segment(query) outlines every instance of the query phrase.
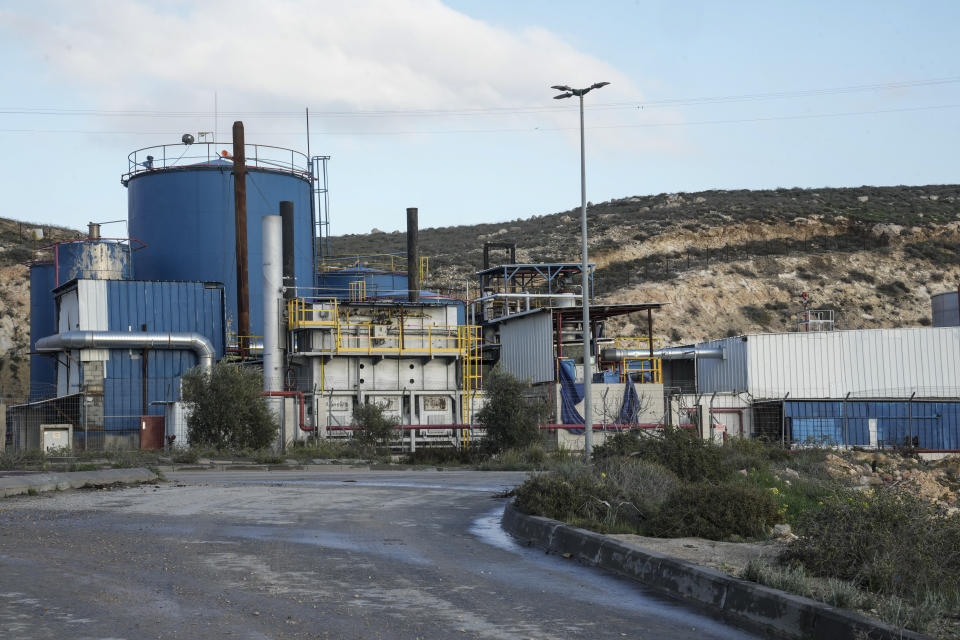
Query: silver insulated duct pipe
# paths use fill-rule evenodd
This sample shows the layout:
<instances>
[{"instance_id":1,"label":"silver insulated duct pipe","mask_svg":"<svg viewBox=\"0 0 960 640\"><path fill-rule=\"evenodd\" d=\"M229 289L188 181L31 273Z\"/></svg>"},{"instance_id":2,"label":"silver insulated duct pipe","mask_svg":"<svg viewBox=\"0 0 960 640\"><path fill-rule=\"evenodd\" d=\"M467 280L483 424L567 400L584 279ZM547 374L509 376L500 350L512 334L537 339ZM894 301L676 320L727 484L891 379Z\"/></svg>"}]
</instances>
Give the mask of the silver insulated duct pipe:
<instances>
[{"instance_id":1,"label":"silver insulated duct pipe","mask_svg":"<svg viewBox=\"0 0 960 640\"><path fill-rule=\"evenodd\" d=\"M267 215L262 217L262 284L263 306L263 350L264 392L281 391L283 378L282 373L283 364L282 349L280 345L280 314L282 294L282 218L278 215Z\"/></svg>"},{"instance_id":2,"label":"silver insulated duct pipe","mask_svg":"<svg viewBox=\"0 0 960 640\"><path fill-rule=\"evenodd\" d=\"M652 357L666 360L699 359L725 359L725 350L721 347L673 347L675 348L653 349ZM624 359L643 358L651 357L651 352L647 349L624 349L609 348L601 350L601 358L606 361L619 361Z\"/></svg>"},{"instance_id":3,"label":"silver insulated duct pipe","mask_svg":"<svg viewBox=\"0 0 960 640\"><path fill-rule=\"evenodd\" d=\"M53 352L76 349L88 349L141 348L179 350L190 350L195 353L202 371L208 375L211 371L215 357L215 351L209 339L198 333L134 332L88 331L68 331L37 340L35 347L38 352Z\"/></svg>"}]
</instances>

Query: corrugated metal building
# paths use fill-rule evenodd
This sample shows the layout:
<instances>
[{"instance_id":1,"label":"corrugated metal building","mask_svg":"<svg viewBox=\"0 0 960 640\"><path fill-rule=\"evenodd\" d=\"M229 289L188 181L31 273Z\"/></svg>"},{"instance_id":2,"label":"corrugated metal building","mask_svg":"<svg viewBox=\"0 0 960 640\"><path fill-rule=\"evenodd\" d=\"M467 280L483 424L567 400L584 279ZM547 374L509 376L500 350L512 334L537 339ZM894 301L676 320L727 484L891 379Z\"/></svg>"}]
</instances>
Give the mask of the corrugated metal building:
<instances>
[{"instance_id":1,"label":"corrugated metal building","mask_svg":"<svg viewBox=\"0 0 960 640\"><path fill-rule=\"evenodd\" d=\"M914 393L921 398L960 398L960 327L836 331L828 332L749 335L708 342L703 346L722 347L725 351L724 359L698 360L697 380L699 393L746 392L753 400L782 399L788 392L791 398L842 398L848 395L864 398L907 397Z\"/></svg>"},{"instance_id":2,"label":"corrugated metal building","mask_svg":"<svg viewBox=\"0 0 960 640\"><path fill-rule=\"evenodd\" d=\"M737 396L752 410L752 430L755 435L798 443L812 442L866 446L910 445L920 449L940 451L960 449L960 327L941 327L749 335L713 341L698 346L723 348L725 358L697 360L697 392L703 396L718 394Z\"/></svg>"},{"instance_id":3,"label":"corrugated metal building","mask_svg":"<svg viewBox=\"0 0 960 640\"><path fill-rule=\"evenodd\" d=\"M218 360L224 354L224 292L221 285L201 282L168 282L117 280L74 280L55 290L58 318L58 331L81 330L131 332L146 331L199 333L211 340ZM102 426L105 430L137 430L139 415L164 415L164 406L158 403L179 400L181 374L198 364L192 351L128 349L85 349L70 352L69 357L59 357L57 382L59 396L98 389L96 378L102 378L103 407ZM100 423L99 416L87 416L92 423Z\"/></svg>"},{"instance_id":4,"label":"corrugated metal building","mask_svg":"<svg viewBox=\"0 0 960 640\"><path fill-rule=\"evenodd\" d=\"M508 321L499 324L499 333L501 354L500 359L505 369L521 380L526 380L532 383L552 382L555 378L555 351L553 341L552 315L549 309L540 309L523 315L515 316Z\"/></svg>"}]
</instances>

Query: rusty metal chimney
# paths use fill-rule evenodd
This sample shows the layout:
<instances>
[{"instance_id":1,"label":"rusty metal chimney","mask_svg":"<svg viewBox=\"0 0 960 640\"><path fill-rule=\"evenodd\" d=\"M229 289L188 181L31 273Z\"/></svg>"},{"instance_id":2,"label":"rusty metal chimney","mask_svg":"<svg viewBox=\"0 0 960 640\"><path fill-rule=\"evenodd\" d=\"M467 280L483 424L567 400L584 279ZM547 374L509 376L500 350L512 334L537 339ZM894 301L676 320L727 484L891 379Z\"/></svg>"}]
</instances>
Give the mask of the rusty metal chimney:
<instances>
[{"instance_id":1,"label":"rusty metal chimney","mask_svg":"<svg viewBox=\"0 0 960 640\"><path fill-rule=\"evenodd\" d=\"M279 210L282 222L282 273L284 292L283 299L290 299L296 297L295 258L295 252L294 206L292 201L280 201Z\"/></svg>"},{"instance_id":2,"label":"rusty metal chimney","mask_svg":"<svg viewBox=\"0 0 960 640\"><path fill-rule=\"evenodd\" d=\"M244 129L242 121L236 121L233 125L233 162L235 217L235 243L237 278L237 304L238 308L237 329L238 336L250 337L249 296L248 254L247 225L245 145L244 138ZM243 343L240 348L243 352Z\"/></svg>"},{"instance_id":3,"label":"rusty metal chimney","mask_svg":"<svg viewBox=\"0 0 960 640\"><path fill-rule=\"evenodd\" d=\"M419 268L418 221L418 208L407 208L407 248L408 294L408 300L411 302L418 302L420 289Z\"/></svg>"}]
</instances>

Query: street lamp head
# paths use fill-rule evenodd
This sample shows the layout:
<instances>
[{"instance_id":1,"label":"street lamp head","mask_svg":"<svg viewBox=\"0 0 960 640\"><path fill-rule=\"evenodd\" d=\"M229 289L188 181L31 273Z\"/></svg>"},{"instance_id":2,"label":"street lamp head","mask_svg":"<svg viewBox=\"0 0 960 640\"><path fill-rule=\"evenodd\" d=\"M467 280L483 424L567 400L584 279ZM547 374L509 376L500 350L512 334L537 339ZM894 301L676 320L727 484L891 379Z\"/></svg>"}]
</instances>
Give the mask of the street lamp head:
<instances>
[{"instance_id":1,"label":"street lamp head","mask_svg":"<svg viewBox=\"0 0 960 640\"><path fill-rule=\"evenodd\" d=\"M575 94L571 93L565 93L560 95L554 96L554 99L562 99L571 97Z\"/></svg>"},{"instance_id":2,"label":"street lamp head","mask_svg":"<svg viewBox=\"0 0 960 640\"><path fill-rule=\"evenodd\" d=\"M563 85L553 85L555 86L551 86L551 88L559 91L570 92L573 90L569 86Z\"/></svg>"},{"instance_id":3,"label":"street lamp head","mask_svg":"<svg viewBox=\"0 0 960 640\"><path fill-rule=\"evenodd\" d=\"M597 89L601 88L610 84L609 82L601 82L593 84L590 88L591 90L593 89Z\"/></svg>"}]
</instances>

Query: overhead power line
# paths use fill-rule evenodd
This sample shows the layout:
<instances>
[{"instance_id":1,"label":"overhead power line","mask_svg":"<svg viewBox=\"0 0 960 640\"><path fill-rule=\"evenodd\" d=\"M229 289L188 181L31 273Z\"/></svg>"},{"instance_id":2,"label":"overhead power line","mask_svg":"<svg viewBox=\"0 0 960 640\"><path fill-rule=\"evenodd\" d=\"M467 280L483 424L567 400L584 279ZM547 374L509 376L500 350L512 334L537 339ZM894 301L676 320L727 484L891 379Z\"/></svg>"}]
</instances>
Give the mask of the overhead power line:
<instances>
[{"instance_id":1,"label":"overhead power line","mask_svg":"<svg viewBox=\"0 0 960 640\"><path fill-rule=\"evenodd\" d=\"M608 110L625 110L779 100L939 86L960 83L960 76L938 78L864 84L827 88L700 97L603 103L591 104L588 109L595 111ZM310 110L323 118L372 118L433 117L531 114L564 112L570 109L563 104L545 104L541 105L436 109L326 110ZM134 109L114 110L85 107L12 107L0 107L0 115L19 115L68 117L83 116L112 117L178 118L210 117L210 111L138 110ZM298 119L303 117L302 110L290 111L220 111L218 115L235 118Z\"/></svg>"},{"instance_id":2,"label":"overhead power line","mask_svg":"<svg viewBox=\"0 0 960 640\"><path fill-rule=\"evenodd\" d=\"M944 104L901 108L806 114L799 114L779 116L672 122L630 123L591 126L586 129L614 129L675 127L713 125L758 123L776 121L799 120L848 117L955 109L960 108L960 104ZM477 134L498 133L531 133L579 130L579 127L536 127L461 129L370 131L342 131L332 130L315 132L317 135L386 136L409 135ZM111 130L13 128L0 129L0 133L49 134L98 134L139 135L179 135L183 132L179 130L131 130L123 131ZM267 131L271 135L304 135L299 131ZM230 141L219 141L218 144L226 144Z\"/></svg>"}]
</instances>

